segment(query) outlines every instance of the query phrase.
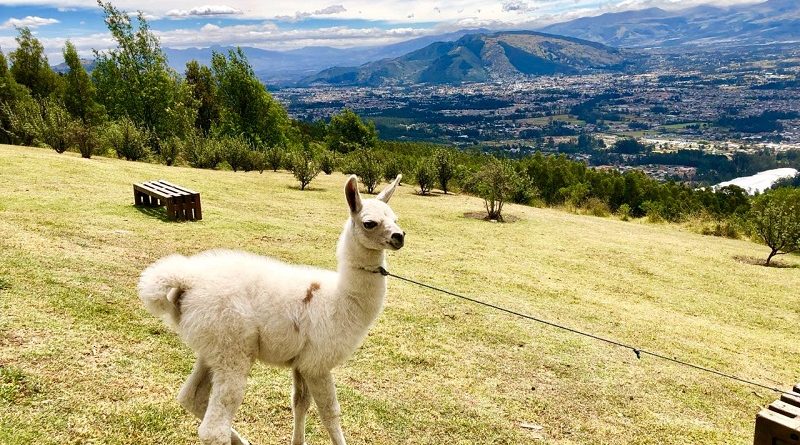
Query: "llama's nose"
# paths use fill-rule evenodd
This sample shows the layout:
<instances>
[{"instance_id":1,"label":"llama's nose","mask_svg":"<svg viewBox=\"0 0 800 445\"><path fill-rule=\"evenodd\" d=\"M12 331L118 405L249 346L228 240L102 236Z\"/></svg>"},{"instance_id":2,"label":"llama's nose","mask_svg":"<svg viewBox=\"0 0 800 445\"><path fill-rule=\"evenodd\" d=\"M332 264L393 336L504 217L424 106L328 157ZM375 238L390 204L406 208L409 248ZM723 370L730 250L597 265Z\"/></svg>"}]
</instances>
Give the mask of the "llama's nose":
<instances>
[{"instance_id":1,"label":"llama's nose","mask_svg":"<svg viewBox=\"0 0 800 445\"><path fill-rule=\"evenodd\" d=\"M401 232L403 233L397 232L399 233L393 233L391 236L392 244L397 248L401 248L404 244L404 240L405 232Z\"/></svg>"}]
</instances>

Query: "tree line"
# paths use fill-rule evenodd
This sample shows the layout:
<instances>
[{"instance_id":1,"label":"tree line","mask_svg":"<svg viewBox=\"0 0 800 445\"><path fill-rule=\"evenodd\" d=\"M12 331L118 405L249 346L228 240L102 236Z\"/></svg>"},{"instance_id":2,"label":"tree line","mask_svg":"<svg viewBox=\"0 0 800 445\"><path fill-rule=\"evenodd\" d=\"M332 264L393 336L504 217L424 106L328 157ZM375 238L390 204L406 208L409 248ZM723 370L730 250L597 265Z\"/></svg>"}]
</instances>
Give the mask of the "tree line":
<instances>
[{"instance_id":1,"label":"tree line","mask_svg":"<svg viewBox=\"0 0 800 445\"><path fill-rule=\"evenodd\" d=\"M640 217L677 222L700 216L731 226L745 226L754 203L740 187L694 189L679 182L659 182L638 171L597 170L563 155L534 155L516 159L476 149L460 150L437 144L380 140L373 122L367 122L347 108L326 121L304 122L292 119L258 79L241 49L213 54L210 67L191 60L181 74L170 68L159 42L141 13L133 18L109 3L99 2L107 26L118 46L105 52L95 51L94 69L88 74L70 41L62 49L68 70L62 75L51 70L42 45L27 28L20 28L16 48L7 59L0 50L0 142L49 147L60 153L73 148L89 159L94 154L112 154L128 160L145 160L204 168L229 168L234 171L290 169L302 189L307 188L318 174L339 171L358 175L369 194L384 180L391 180L401 171L423 196L437 189L446 194L456 190L484 197L487 219L502 220L505 202L568 207L603 217L615 213L623 219ZM610 149L613 154L641 153L643 149L634 141L624 140ZM600 149L601 141L580 134L575 145Z\"/></svg>"}]
</instances>

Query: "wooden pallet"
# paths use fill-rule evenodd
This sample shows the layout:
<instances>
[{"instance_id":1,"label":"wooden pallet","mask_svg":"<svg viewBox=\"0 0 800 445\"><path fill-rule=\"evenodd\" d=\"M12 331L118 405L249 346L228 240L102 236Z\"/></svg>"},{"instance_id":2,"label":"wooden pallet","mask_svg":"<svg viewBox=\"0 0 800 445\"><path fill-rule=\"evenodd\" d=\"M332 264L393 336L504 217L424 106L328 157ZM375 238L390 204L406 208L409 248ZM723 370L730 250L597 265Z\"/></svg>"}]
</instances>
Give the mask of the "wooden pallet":
<instances>
[{"instance_id":1,"label":"wooden pallet","mask_svg":"<svg viewBox=\"0 0 800 445\"><path fill-rule=\"evenodd\" d=\"M158 180L134 184L133 187L135 205L141 205L151 207L165 206L167 214L171 219L180 220L202 220L201 202L199 193L181 186L170 183L164 180Z\"/></svg>"},{"instance_id":2,"label":"wooden pallet","mask_svg":"<svg viewBox=\"0 0 800 445\"><path fill-rule=\"evenodd\" d=\"M754 445L800 445L800 384L794 386L793 392L781 394L781 398L759 412L756 418Z\"/></svg>"}]
</instances>

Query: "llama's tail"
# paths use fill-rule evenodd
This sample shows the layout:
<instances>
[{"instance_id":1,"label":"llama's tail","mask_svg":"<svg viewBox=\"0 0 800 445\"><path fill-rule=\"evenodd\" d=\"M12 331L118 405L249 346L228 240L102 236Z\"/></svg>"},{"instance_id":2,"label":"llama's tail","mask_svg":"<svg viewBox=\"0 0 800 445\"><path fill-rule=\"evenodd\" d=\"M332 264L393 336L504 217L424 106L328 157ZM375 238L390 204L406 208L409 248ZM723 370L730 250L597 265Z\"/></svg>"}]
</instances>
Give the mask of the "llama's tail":
<instances>
[{"instance_id":1,"label":"llama's tail","mask_svg":"<svg viewBox=\"0 0 800 445\"><path fill-rule=\"evenodd\" d=\"M170 326L176 330L180 319L180 300L184 292L189 289L188 276L188 258L181 255L170 255L159 260L151 265L142 272L137 286L140 298L149 312L154 315L160 317Z\"/></svg>"}]
</instances>

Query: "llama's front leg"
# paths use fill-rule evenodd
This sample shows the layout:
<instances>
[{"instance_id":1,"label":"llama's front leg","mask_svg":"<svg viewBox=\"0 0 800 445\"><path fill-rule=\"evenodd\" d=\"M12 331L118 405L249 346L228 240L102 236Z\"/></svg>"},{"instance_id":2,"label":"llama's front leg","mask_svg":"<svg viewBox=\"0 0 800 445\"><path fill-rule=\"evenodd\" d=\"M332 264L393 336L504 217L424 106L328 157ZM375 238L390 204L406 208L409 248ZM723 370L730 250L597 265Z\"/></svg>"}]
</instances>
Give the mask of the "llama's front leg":
<instances>
[{"instance_id":1,"label":"llama's front leg","mask_svg":"<svg viewBox=\"0 0 800 445\"><path fill-rule=\"evenodd\" d=\"M311 403L311 395L304 378L298 369L293 369L293 380L292 407L294 420L293 433L293 445L305 445L305 423L306 415Z\"/></svg>"},{"instance_id":2,"label":"llama's front leg","mask_svg":"<svg viewBox=\"0 0 800 445\"><path fill-rule=\"evenodd\" d=\"M311 376L304 374L304 376L314 400L317 406L323 423L334 445L346 445L340 423L340 419L341 413L339 404L336 397L336 391L333 379L330 371L323 374Z\"/></svg>"},{"instance_id":3,"label":"llama's front leg","mask_svg":"<svg viewBox=\"0 0 800 445\"><path fill-rule=\"evenodd\" d=\"M198 431L200 439L203 445L228 445L233 443L233 437L238 435L232 430L231 425L236 412L241 404L243 399L247 376L247 372L241 372L228 370L218 371L214 370L211 375L212 387L207 407ZM247 444L246 440L241 442Z\"/></svg>"},{"instance_id":4,"label":"llama's front leg","mask_svg":"<svg viewBox=\"0 0 800 445\"><path fill-rule=\"evenodd\" d=\"M182 387L177 398L181 406L201 420L204 418L208 403L212 385L211 380L211 371L209 367L204 364L202 360L198 358L189 377ZM231 445L251 445L248 441L242 437L231 427Z\"/></svg>"}]
</instances>

